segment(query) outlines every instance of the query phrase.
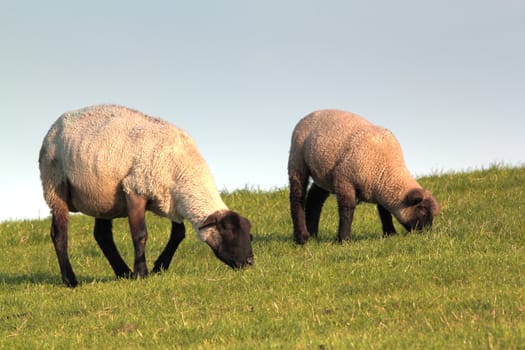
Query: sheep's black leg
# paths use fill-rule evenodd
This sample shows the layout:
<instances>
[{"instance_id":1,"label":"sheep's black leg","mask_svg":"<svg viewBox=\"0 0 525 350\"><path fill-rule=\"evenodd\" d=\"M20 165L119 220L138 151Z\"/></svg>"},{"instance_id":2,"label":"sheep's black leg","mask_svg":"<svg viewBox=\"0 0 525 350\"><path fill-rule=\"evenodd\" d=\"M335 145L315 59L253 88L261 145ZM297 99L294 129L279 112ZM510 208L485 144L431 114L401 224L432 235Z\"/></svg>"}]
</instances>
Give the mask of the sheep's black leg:
<instances>
[{"instance_id":1,"label":"sheep's black leg","mask_svg":"<svg viewBox=\"0 0 525 350\"><path fill-rule=\"evenodd\" d=\"M314 183L312 183L306 197L306 206L305 210L306 220L307 229L310 235L317 236L318 232L319 222L322 209L325 202L329 195L329 192L321 188Z\"/></svg>"},{"instance_id":2,"label":"sheep's black leg","mask_svg":"<svg viewBox=\"0 0 525 350\"><path fill-rule=\"evenodd\" d=\"M157 260L155 261L153 271L155 273L168 269L169 266L174 254L178 247L185 237L185 228L183 223L172 222L171 234L167 245Z\"/></svg>"},{"instance_id":3,"label":"sheep's black leg","mask_svg":"<svg viewBox=\"0 0 525 350\"><path fill-rule=\"evenodd\" d=\"M120 255L114 242L112 231L112 220L96 218L94 228L94 237L114 271L117 277L122 278L127 278L131 277L131 271Z\"/></svg>"},{"instance_id":4,"label":"sheep's black leg","mask_svg":"<svg viewBox=\"0 0 525 350\"><path fill-rule=\"evenodd\" d=\"M67 204L62 199L58 198L55 202L52 211L52 215L51 236L57 256L63 282L69 287L76 287L78 283L69 260L67 249L68 249L68 228L69 210Z\"/></svg>"},{"instance_id":5,"label":"sheep's black leg","mask_svg":"<svg viewBox=\"0 0 525 350\"><path fill-rule=\"evenodd\" d=\"M388 235L395 234L396 232L395 228L393 224L392 214L381 205L378 204L377 206L382 225L383 234L387 236Z\"/></svg>"},{"instance_id":6,"label":"sheep's black leg","mask_svg":"<svg viewBox=\"0 0 525 350\"><path fill-rule=\"evenodd\" d=\"M133 275L136 277L142 277L147 275L148 273L145 256L145 247L147 239L147 231L145 221L145 213L147 200L134 193L130 193L126 195L128 215L128 219L132 238L134 246L134 270Z\"/></svg>"},{"instance_id":7,"label":"sheep's black leg","mask_svg":"<svg viewBox=\"0 0 525 350\"><path fill-rule=\"evenodd\" d=\"M304 206L307 186L308 182L308 177L300 174L294 171L290 171L289 175L290 189L290 207L294 230L294 239L296 243L303 244L308 240L309 234L306 227Z\"/></svg>"},{"instance_id":8,"label":"sheep's black leg","mask_svg":"<svg viewBox=\"0 0 525 350\"><path fill-rule=\"evenodd\" d=\"M337 237L339 242L341 242L349 240L351 236L351 227L353 219L354 211L356 203L355 197L355 193L344 193L336 193L337 201L338 205L339 219L339 224L338 233Z\"/></svg>"}]
</instances>

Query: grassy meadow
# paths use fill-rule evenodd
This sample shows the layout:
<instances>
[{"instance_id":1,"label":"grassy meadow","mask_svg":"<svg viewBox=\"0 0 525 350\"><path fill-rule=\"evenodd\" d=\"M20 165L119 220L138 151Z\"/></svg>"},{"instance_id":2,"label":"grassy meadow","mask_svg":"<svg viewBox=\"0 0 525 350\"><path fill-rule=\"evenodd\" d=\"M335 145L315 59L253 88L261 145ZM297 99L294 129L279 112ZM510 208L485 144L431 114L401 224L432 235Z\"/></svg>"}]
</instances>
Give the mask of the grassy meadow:
<instances>
[{"instance_id":1,"label":"grassy meadow","mask_svg":"<svg viewBox=\"0 0 525 350\"><path fill-rule=\"evenodd\" d=\"M420 183L435 194L443 209L431 231L407 234L399 225L397 235L383 239L375 206L363 204L355 211L352 241L341 245L334 241L338 221L334 197L329 199L322 214L319 237L303 246L293 244L287 189L269 191L243 190L223 195L227 204L249 218L253 224L255 266L236 272L222 264L205 244L199 241L187 223L187 238L180 246L168 271L140 280L117 280L92 235L93 219L79 215L72 216L70 223L70 258L80 284L75 290L62 286L57 260L49 234L50 219L0 223L0 348L19 349L272 349L525 349L525 168L495 167L465 173L443 174L421 178ZM167 240L170 227L169 221L150 215L148 219L149 237L146 251L150 269ZM115 239L124 258L131 266L133 252L126 219L114 223Z\"/></svg>"}]
</instances>

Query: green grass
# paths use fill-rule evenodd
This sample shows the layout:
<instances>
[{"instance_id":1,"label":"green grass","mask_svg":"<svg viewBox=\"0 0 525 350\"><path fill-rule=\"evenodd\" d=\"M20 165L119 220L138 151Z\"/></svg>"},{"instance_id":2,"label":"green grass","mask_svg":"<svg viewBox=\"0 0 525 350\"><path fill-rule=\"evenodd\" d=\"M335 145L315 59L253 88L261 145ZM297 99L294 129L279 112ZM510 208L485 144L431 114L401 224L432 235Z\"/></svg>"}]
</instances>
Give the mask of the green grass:
<instances>
[{"instance_id":1,"label":"green grass","mask_svg":"<svg viewBox=\"0 0 525 350\"><path fill-rule=\"evenodd\" d=\"M287 189L268 192L245 190L223 195L227 204L250 218L253 223L255 266L242 271L234 271L221 264L206 245L198 241L191 228L167 272L140 280L115 280L111 269L92 237L92 219L80 215L72 216L70 228L70 257L81 286L72 290L62 286L56 258L49 235L49 220L7 222L0 225L0 348L29 349L111 348L118 349L156 348L299 349L443 349L512 349L525 348L525 168L493 167L483 170L421 178L420 182L437 196L443 209L431 232L407 233L398 226L399 235L387 238L380 237L381 225L374 206L362 204L356 211L351 242L341 245L334 242L337 223L336 202L330 197L322 217L319 238L299 247L292 242ZM149 237L147 251L150 267L168 239L169 221L148 215ZM114 227L117 244L128 263L132 262L132 246L125 220L117 220Z\"/></svg>"}]
</instances>

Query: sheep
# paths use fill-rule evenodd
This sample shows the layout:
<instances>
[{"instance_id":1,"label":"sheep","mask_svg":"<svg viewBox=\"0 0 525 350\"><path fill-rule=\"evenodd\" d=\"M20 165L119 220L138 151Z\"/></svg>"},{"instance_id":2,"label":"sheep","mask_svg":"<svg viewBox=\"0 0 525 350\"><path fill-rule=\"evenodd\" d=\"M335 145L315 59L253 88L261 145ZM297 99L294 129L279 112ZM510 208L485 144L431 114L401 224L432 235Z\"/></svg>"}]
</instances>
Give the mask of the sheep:
<instances>
[{"instance_id":1,"label":"sheep","mask_svg":"<svg viewBox=\"0 0 525 350\"><path fill-rule=\"evenodd\" d=\"M188 220L201 240L208 244L219 259L232 268L241 268L253 264L251 225L248 219L229 209L220 197L209 169L191 137L184 131L165 121L122 106L112 105L98 105L64 113L52 125L45 137L39 155L39 166L44 198L51 210L52 217L51 236L58 259L63 282L70 287L75 287L78 283L70 263L67 250L69 212L80 212L95 218L94 231L95 238L118 278L142 277L148 274L145 258L145 246L148 234L145 222L145 212L150 211L162 217L170 218L172 224L170 237L166 246L154 264L153 272L159 272L168 268L174 254L185 235L184 220ZM127 217L134 246L134 268L133 274L118 252L112 236L112 218Z\"/></svg>"},{"instance_id":2,"label":"sheep","mask_svg":"<svg viewBox=\"0 0 525 350\"><path fill-rule=\"evenodd\" d=\"M340 243L351 238L351 225L356 204L361 201L377 204L384 236L396 233L392 219L392 213L407 230L419 230L432 225L433 219L439 212L439 206L436 200L428 190L422 188L409 172L405 164L400 145L394 135L387 129L374 125L358 115L339 110L320 110L309 114L299 121L292 134L288 166L290 193L290 205L294 239L297 244L304 244L310 236L317 236L320 216L323 205L330 193L335 194L338 206L339 220L337 238ZM314 181L308 186L310 178Z\"/></svg>"}]
</instances>

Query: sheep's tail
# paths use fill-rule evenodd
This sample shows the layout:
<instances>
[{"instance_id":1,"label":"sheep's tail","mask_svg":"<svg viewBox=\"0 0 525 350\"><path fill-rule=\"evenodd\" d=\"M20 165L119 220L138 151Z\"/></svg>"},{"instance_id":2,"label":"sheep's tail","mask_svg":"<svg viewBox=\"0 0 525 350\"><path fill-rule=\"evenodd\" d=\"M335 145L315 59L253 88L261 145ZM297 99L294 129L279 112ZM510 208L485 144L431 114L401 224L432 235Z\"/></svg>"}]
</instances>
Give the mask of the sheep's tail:
<instances>
[{"instance_id":1,"label":"sheep's tail","mask_svg":"<svg viewBox=\"0 0 525 350\"><path fill-rule=\"evenodd\" d=\"M55 153L56 153L53 139L56 134L56 131L53 127L48 133L45 138L39 153L39 161L40 177L42 185L44 199L52 211L56 206L58 202L67 202L68 196L68 184Z\"/></svg>"}]
</instances>

